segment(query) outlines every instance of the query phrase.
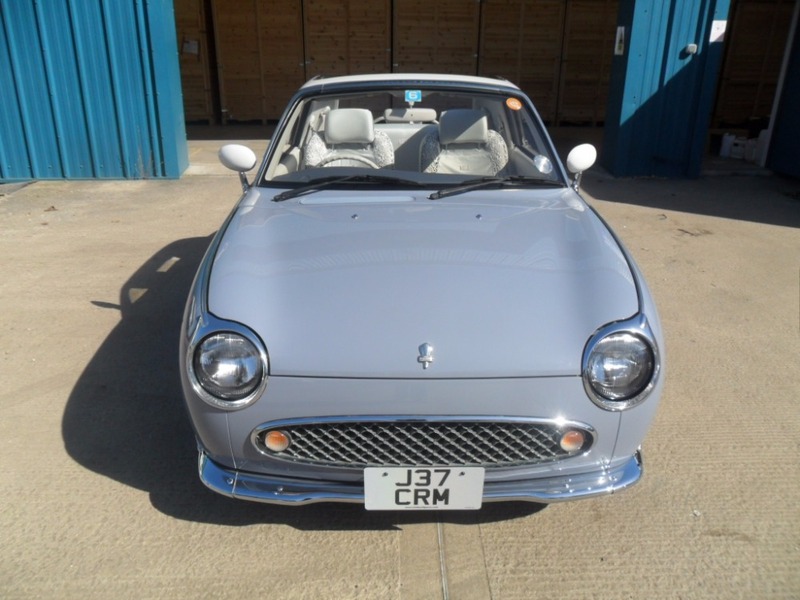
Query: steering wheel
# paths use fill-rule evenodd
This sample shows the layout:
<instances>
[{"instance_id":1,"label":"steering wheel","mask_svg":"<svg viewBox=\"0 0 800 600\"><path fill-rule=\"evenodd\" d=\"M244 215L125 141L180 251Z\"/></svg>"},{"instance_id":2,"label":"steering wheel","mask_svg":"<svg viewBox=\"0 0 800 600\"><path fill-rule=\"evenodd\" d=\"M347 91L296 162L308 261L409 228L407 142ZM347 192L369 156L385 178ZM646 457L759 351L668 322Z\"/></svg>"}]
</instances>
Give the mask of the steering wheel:
<instances>
[{"instance_id":1,"label":"steering wheel","mask_svg":"<svg viewBox=\"0 0 800 600\"><path fill-rule=\"evenodd\" d=\"M348 161L359 163L371 168L376 169L381 168L375 162L366 157L355 154L351 155L333 154L324 158L313 167L323 167L335 162L340 161L344 162L345 164L338 166L351 166L345 163Z\"/></svg>"}]
</instances>

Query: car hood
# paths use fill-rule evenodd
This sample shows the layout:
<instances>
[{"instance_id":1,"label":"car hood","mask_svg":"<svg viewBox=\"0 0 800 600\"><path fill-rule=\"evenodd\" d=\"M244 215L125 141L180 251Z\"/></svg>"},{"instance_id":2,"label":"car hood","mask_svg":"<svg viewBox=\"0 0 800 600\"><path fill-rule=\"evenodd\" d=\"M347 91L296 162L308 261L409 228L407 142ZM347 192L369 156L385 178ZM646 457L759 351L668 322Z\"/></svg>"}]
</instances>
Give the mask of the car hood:
<instances>
[{"instance_id":1,"label":"car hood","mask_svg":"<svg viewBox=\"0 0 800 600\"><path fill-rule=\"evenodd\" d=\"M554 376L579 375L582 351L589 337L603 324L632 316L638 309L636 285L625 256L603 223L570 189L478 191L433 201L421 196L365 192L321 192L283 203L271 203L269 190L253 189L237 210L224 233L212 266L208 295L209 310L218 317L243 323L253 329L267 345L271 375L342 377L433 378ZM420 360L424 343L432 347L428 369Z\"/></svg>"}]
</instances>

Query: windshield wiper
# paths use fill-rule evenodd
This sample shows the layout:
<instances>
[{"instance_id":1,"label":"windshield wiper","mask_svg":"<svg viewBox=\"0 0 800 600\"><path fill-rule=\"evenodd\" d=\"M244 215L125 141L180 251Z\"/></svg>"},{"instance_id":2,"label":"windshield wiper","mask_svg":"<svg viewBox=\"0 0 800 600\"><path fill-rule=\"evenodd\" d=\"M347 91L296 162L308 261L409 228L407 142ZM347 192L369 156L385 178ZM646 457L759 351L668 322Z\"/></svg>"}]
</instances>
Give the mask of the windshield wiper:
<instances>
[{"instance_id":1,"label":"windshield wiper","mask_svg":"<svg viewBox=\"0 0 800 600\"><path fill-rule=\"evenodd\" d=\"M364 174L359 175L339 176L329 177L316 179L307 185L282 192L273 197L271 201L280 202L299 196L316 192L338 184L347 183L356 183L377 184L400 185L408 187L423 187L421 183L416 181L392 176Z\"/></svg>"},{"instance_id":2,"label":"windshield wiper","mask_svg":"<svg viewBox=\"0 0 800 600\"><path fill-rule=\"evenodd\" d=\"M468 180L454 186L442 189L432 193L428 198L433 200L474 190L493 186L541 185L559 187L565 187L562 182L549 179L527 176L507 176L503 177L485 177Z\"/></svg>"}]
</instances>

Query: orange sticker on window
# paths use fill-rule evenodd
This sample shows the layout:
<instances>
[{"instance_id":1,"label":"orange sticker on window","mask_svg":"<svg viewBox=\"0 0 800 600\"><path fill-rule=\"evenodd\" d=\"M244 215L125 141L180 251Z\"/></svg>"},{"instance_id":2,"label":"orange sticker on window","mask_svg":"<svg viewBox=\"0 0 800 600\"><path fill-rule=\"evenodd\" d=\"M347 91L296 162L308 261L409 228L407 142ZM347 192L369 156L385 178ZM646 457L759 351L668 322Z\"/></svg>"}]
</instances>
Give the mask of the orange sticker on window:
<instances>
[{"instance_id":1,"label":"orange sticker on window","mask_svg":"<svg viewBox=\"0 0 800 600\"><path fill-rule=\"evenodd\" d=\"M522 109L522 105L521 101L516 98L509 98L506 100L506 104L509 109L516 111Z\"/></svg>"}]
</instances>

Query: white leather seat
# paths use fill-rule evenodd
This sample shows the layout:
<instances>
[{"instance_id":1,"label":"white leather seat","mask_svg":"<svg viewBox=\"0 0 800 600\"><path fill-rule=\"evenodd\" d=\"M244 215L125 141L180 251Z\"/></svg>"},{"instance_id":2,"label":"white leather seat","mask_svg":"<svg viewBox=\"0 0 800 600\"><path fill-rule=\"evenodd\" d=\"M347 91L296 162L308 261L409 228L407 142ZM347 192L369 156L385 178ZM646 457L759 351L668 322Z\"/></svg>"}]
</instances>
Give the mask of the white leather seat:
<instances>
[{"instance_id":1,"label":"white leather seat","mask_svg":"<svg viewBox=\"0 0 800 600\"><path fill-rule=\"evenodd\" d=\"M494 176L501 172L508 164L508 147L498 132L489 129L487 116L481 110L467 109L451 109L441 114L438 130L431 133L423 140L420 150L420 170L424 172L439 173L482 175Z\"/></svg>"},{"instance_id":2,"label":"white leather seat","mask_svg":"<svg viewBox=\"0 0 800 600\"><path fill-rule=\"evenodd\" d=\"M303 168L331 166L343 166L379 168L391 166L394 162L394 154L391 141L385 133L374 130L372 113L364 108L332 109L326 115L322 133L314 131L304 149L303 158Z\"/></svg>"}]
</instances>

